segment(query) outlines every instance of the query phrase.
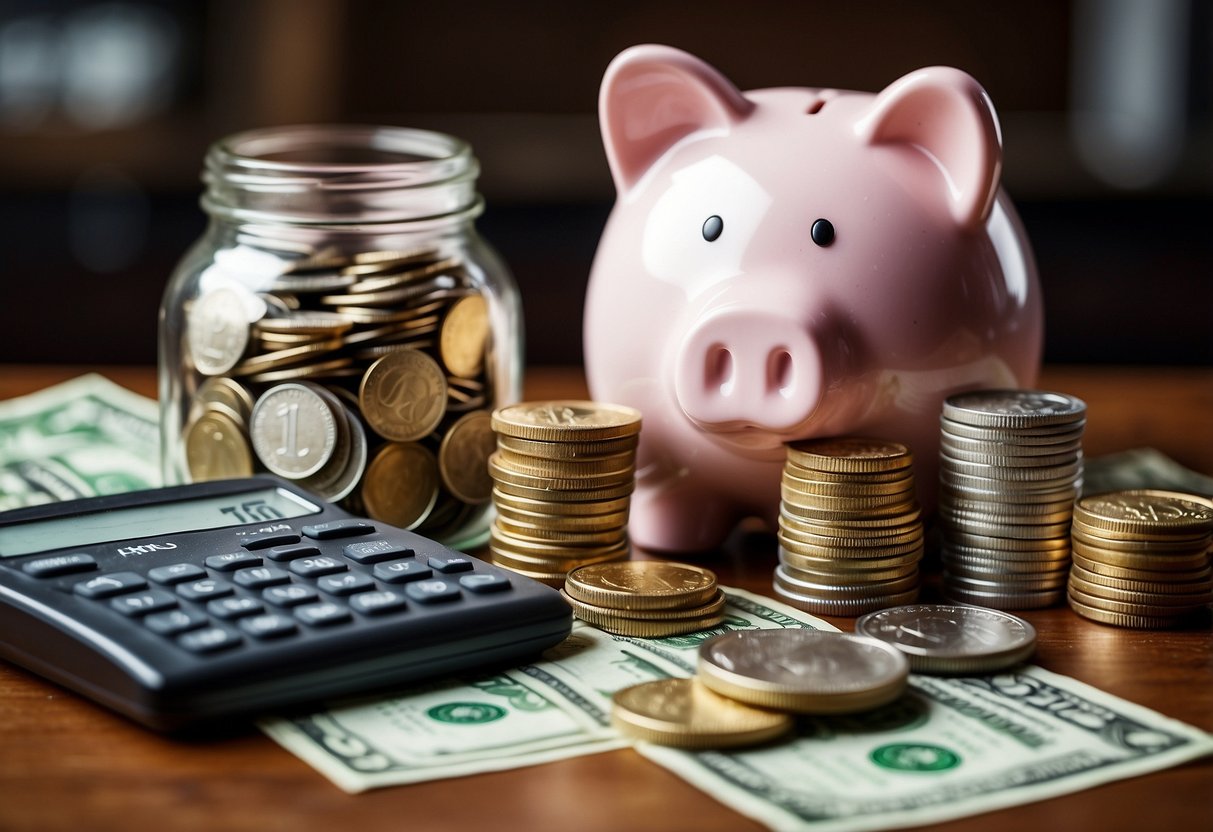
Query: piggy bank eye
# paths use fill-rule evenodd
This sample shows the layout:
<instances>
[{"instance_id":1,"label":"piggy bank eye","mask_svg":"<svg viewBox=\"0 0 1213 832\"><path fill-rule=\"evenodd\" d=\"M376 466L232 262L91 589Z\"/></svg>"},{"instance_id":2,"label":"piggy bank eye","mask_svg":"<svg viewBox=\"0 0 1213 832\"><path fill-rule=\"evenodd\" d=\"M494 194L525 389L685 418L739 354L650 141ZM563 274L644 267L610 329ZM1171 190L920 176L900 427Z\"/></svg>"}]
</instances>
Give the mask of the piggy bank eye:
<instances>
[{"instance_id":1,"label":"piggy bank eye","mask_svg":"<svg viewBox=\"0 0 1213 832\"><path fill-rule=\"evenodd\" d=\"M717 215L712 215L705 220L702 229L702 234L704 239L709 242L715 241L721 234L723 230L723 220Z\"/></svg>"},{"instance_id":2,"label":"piggy bank eye","mask_svg":"<svg viewBox=\"0 0 1213 832\"><path fill-rule=\"evenodd\" d=\"M811 236L814 243L822 247L827 247L835 240L835 230L833 225L829 220L822 218L818 218L813 224L811 228ZM705 237L707 227L705 224Z\"/></svg>"}]
</instances>

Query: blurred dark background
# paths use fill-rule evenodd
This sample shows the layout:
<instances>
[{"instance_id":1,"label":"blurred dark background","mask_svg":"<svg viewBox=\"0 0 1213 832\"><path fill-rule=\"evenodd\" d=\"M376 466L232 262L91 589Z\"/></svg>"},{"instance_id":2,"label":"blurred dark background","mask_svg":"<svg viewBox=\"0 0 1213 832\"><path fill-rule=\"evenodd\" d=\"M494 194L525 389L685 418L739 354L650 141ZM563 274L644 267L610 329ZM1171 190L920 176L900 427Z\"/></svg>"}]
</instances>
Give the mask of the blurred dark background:
<instances>
[{"instance_id":1,"label":"blurred dark background","mask_svg":"<svg viewBox=\"0 0 1213 832\"><path fill-rule=\"evenodd\" d=\"M530 363L578 363L581 356L580 314L590 262L614 195L600 143L595 112L598 86L610 58L632 43L661 42L689 50L715 65L743 89L777 86L827 86L875 91L920 65L948 64L964 68L986 86L1000 114L1005 145L1004 183L1019 206L1035 248L1045 290L1047 362L1213 364L1213 4L1198 0L971 0L819 2L815 0L650 0L421 3L324 0L212 0L208 2L0 0L0 362L155 362L155 319L163 286L175 263L204 227L198 175L209 142L250 127L302 122L365 122L437 129L469 139L482 163L481 189L489 205L478 226L509 262L523 293Z\"/></svg>"}]
</instances>

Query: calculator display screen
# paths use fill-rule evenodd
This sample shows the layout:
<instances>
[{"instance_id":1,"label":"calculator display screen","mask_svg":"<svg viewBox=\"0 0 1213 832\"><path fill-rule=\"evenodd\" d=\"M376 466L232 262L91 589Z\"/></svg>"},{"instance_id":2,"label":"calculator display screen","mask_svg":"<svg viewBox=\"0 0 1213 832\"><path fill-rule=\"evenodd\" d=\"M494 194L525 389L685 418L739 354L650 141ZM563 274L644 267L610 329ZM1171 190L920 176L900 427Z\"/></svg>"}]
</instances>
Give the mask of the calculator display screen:
<instances>
[{"instance_id":1,"label":"calculator display screen","mask_svg":"<svg viewBox=\"0 0 1213 832\"><path fill-rule=\"evenodd\" d=\"M201 530L270 522L319 513L320 507L284 489L268 488L228 495L195 498L181 501L114 509L86 514L38 520L0 528L0 558L106 542L152 537Z\"/></svg>"}]
</instances>

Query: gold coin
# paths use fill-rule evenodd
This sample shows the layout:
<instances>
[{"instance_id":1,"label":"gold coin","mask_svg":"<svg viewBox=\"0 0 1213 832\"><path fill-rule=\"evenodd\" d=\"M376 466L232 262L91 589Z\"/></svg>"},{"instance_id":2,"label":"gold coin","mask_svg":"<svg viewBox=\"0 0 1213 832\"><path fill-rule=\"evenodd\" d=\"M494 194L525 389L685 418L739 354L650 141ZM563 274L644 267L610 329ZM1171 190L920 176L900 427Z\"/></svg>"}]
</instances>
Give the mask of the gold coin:
<instances>
[{"instance_id":1,"label":"gold coin","mask_svg":"<svg viewBox=\"0 0 1213 832\"><path fill-rule=\"evenodd\" d=\"M634 465L602 473L590 474L579 474L566 467L577 463L567 463L565 468L554 466L550 473L533 473L512 467L500 457L500 450L489 456L488 462L490 474L499 487L503 484L517 485L532 489L573 490L596 490L622 486L633 482L634 474Z\"/></svg>"},{"instance_id":2,"label":"gold coin","mask_svg":"<svg viewBox=\"0 0 1213 832\"><path fill-rule=\"evenodd\" d=\"M496 523L502 531L522 537L543 537L545 532L552 532L560 534L590 534L621 530L627 525L627 512L610 515L554 515L532 516L520 518L503 506L498 505Z\"/></svg>"},{"instance_id":3,"label":"gold coin","mask_svg":"<svg viewBox=\"0 0 1213 832\"><path fill-rule=\"evenodd\" d=\"M912 461L912 456L907 446L900 443L876 439L856 437L837 437L796 441L787 445L787 458L801 467L829 472L866 473L881 473L908 468Z\"/></svg>"},{"instance_id":4,"label":"gold coin","mask_svg":"<svg viewBox=\"0 0 1213 832\"><path fill-rule=\"evenodd\" d=\"M491 539L494 543L515 553L542 557L563 556L574 557L583 556L595 551L603 551L621 546L626 547L626 529L620 529L605 533L590 533L579 535L569 535L569 539L560 539L523 536L503 530L496 522L491 530Z\"/></svg>"},{"instance_id":5,"label":"gold coin","mask_svg":"<svg viewBox=\"0 0 1213 832\"><path fill-rule=\"evenodd\" d=\"M875 529L901 528L918 522L922 512L913 504L902 508L897 512L889 514L878 514L863 512L847 513L824 511L800 506L784 501L781 508L783 513L819 527L838 530Z\"/></svg>"},{"instance_id":6,"label":"gold coin","mask_svg":"<svg viewBox=\"0 0 1213 832\"><path fill-rule=\"evenodd\" d=\"M623 622L656 621L671 622L703 619L720 615L726 602L723 592L717 589L707 602L698 606L686 608L642 609L620 609L590 604L571 596L568 592L568 579L566 575L566 583L561 593L573 609L575 615L582 620L595 626L602 622L619 621ZM591 566L578 569L589 569L595 567Z\"/></svg>"},{"instance_id":7,"label":"gold coin","mask_svg":"<svg viewBox=\"0 0 1213 832\"><path fill-rule=\"evenodd\" d=\"M560 488L548 481L543 486L530 487L503 480L494 480L494 491L508 496L560 504L568 503L580 505L598 505L598 501L614 501L628 496L634 491L635 485L634 478L629 478L626 482L606 487L584 487Z\"/></svg>"},{"instance_id":8,"label":"gold coin","mask_svg":"<svg viewBox=\"0 0 1213 832\"><path fill-rule=\"evenodd\" d=\"M914 479L912 474L906 474L893 480L878 482L850 479L843 482L800 477L786 467L782 477L782 483L788 492L804 495L817 495L833 498L844 498L848 497L867 498L890 495L912 495L914 491Z\"/></svg>"},{"instance_id":9,"label":"gold coin","mask_svg":"<svg viewBox=\"0 0 1213 832\"><path fill-rule=\"evenodd\" d=\"M493 413L493 427L498 433L519 438L546 441L578 441L616 439L637 434L641 426L641 413L635 409L621 405L584 401L560 400L523 403L500 408Z\"/></svg>"},{"instance_id":10,"label":"gold coin","mask_svg":"<svg viewBox=\"0 0 1213 832\"><path fill-rule=\"evenodd\" d=\"M268 352L249 358L229 370L233 376L247 376L277 370L307 362L328 354L341 346L340 339L329 339Z\"/></svg>"},{"instance_id":11,"label":"gold coin","mask_svg":"<svg viewBox=\"0 0 1213 832\"><path fill-rule=\"evenodd\" d=\"M608 477L623 471L634 471L635 463L635 455L633 450L611 455L588 458L571 458L553 459L522 454L505 447L499 447L496 454L497 462L500 467L522 474L543 477L567 478Z\"/></svg>"},{"instance_id":12,"label":"gold coin","mask_svg":"<svg viewBox=\"0 0 1213 832\"><path fill-rule=\"evenodd\" d=\"M1133 615L1106 610L1088 605L1077 599L1073 596L1069 596L1068 601L1070 606L1076 613L1085 618L1102 623L1125 628L1138 629L1164 629L1176 626L1184 617L1176 615Z\"/></svg>"},{"instance_id":13,"label":"gold coin","mask_svg":"<svg viewBox=\"0 0 1213 832\"><path fill-rule=\"evenodd\" d=\"M1171 571L1188 571L1202 568L1210 562L1206 548L1193 549L1183 552L1156 552L1148 549L1128 551L1108 549L1090 546L1076 537L1072 541L1073 551L1089 559L1108 565L1150 571L1166 572Z\"/></svg>"},{"instance_id":14,"label":"gold coin","mask_svg":"<svg viewBox=\"0 0 1213 832\"><path fill-rule=\"evenodd\" d=\"M790 732L794 723L789 715L750 707L712 692L694 679L670 678L635 685L616 692L612 698L611 724L623 734L638 740L687 749L726 748L755 745L772 740Z\"/></svg>"},{"instance_id":15,"label":"gold coin","mask_svg":"<svg viewBox=\"0 0 1213 832\"><path fill-rule=\"evenodd\" d=\"M372 428L383 437L398 442L414 441L427 435L439 425L446 408L446 378L438 364L429 356L415 349L402 349L388 354L374 362L366 371L359 388L359 398L362 414Z\"/></svg>"},{"instance_id":16,"label":"gold coin","mask_svg":"<svg viewBox=\"0 0 1213 832\"><path fill-rule=\"evenodd\" d=\"M352 327L352 323L345 317L332 312L314 311L307 311L280 318L263 318L254 325L254 329L259 335L264 333L316 336L322 336L326 339L342 335Z\"/></svg>"},{"instance_id":17,"label":"gold coin","mask_svg":"<svg viewBox=\"0 0 1213 832\"><path fill-rule=\"evenodd\" d=\"M1071 586L1067 592L1071 601L1076 601L1086 606L1126 615L1142 616L1166 618L1171 617L1179 617L1203 608L1207 604L1197 604L1186 606L1162 605L1146 603L1119 601L1087 592L1076 586Z\"/></svg>"},{"instance_id":18,"label":"gold coin","mask_svg":"<svg viewBox=\"0 0 1213 832\"><path fill-rule=\"evenodd\" d=\"M843 549L876 547L882 548L921 541L923 534L922 522L912 522L902 526L861 529L844 529L798 518L781 510L777 520L780 533L798 542L812 545Z\"/></svg>"},{"instance_id":19,"label":"gold coin","mask_svg":"<svg viewBox=\"0 0 1213 832\"><path fill-rule=\"evenodd\" d=\"M470 377L479 374L484 364L484 358L490 332L487 303L482 295L472 295L459 300L451 306L442 323L439 341L439 353L447 370L457 376Z\"/></svg>"},{"instance_id":20,"label":"gold coin","mask_svg":"<svg viewBox=\"0 0 1213 832\"><path fill-rule=\"evenodd\" d=\"M1135 578L1125 578L1111 576L1089 570L1077 562L1072 565L1071 575L1088 583L1131 592L1165 594L1203 593L1209 596L1209 600L1213 600L1213 581L1207 568L1197 580L1179 581L1154 581Z\"/></svg>"},{"instance_id":21,"label":"gold coin","mask_svg":"<svg viewBox=\"0 0 1213 832\"><path fill-rule=\"evenodd\" d=\"M403 529L411 529L420 525L434 508L439 495L440 476L435 458L427 449L417 443L387 443L377 452L367 468L361 490L361 496L370 517Z\"/></svg>"},{"instance_id":22,"label":"gold coin","mask_svg":"<svg viewBox=\"0 0 1213 832\"><path fill-rule=\"evenodd\" d=\"M1201 565L1189 570L1171 571L1141 569L1112 565L1093 559L1087 558L1076 549L1073 555L1073 564L1085 570L1108 578L1159 583L1199 583L1208 579L1213 573L1213 569L1208 565Z\"/></svg>"},{"instance_id":23,"label":"gold coin","mask_svg":"<svg viewBox=\"0 0 1213 832\"><path fill-rule=\"evenodd\" d=\"M438 454L438 464L443 483L452 494L467 504L484 504L490 500L493 482L489 474L487 459L496 449L496 436L491 427L491 417L487 411L479 410L464 415L447 429L442 439Z\"/></svg>"},{"instance_id":24,"label":"gold coin","mask_svg":"<svg viewBox=\"0 0 1213 832\"><path fill-rule=\"evenodd\" d=\"M618 439L590 441L548 441L525 439L501 434L498 438L499 448L515 453L546 459L567 459L571 460L594 459L621 454L635 450L638 445L638 435L626 436Z\"/></svg>"},{"instance_id":25,"label":"gold coin","mask_svg":"<svg viewBox=\"0 0 1213 832\"><path fill-rule=\"evenodd\" d=\"M913 477L912 468L901 468L880 472L864 472L860 473L843 471L838 472L819 470L802 466L789 456L784 462L784 473L801 480L847 485L879 486L883 484L898 483Z\"/></svg>"},{"instance_id":26,"label":"gold coin","mask_svg":"<svg viewBox=\"0 0 1213 832\"><path fill-rule=\"evenodd\" d=\"M901 567L917 563L923 558L924 546L921 542L907 551L888 554L878 550L845 557L840 557L829 551L823 552L814 548L797 546L793 541L780 539L778 549L780 559L784 562L803 569L838 572L868 569L881 569Z\"/></svg>"},{"instance_id":27,"label":"gold coin","mask_svg":"<svg viewBox=\"0 0 1213 832\"><path fill-rule=\"evenodd\" d=\"M511 494L494 487L492 494L494 504L500 509L507 509L516 514L552 516L589 516L596 515L627 514L631 502L627 496L606 500L566 501L557 502L544 499L537 499Z\"/></svg>"},{"instance_id":28,"label":"gold coin","mask_svg":"<svg viewBox=\"0 0 1213 832\"><path fill-rule=\"evenodd\" d=\"M246 423L250 416L255 401L249 390L239 383L224 376L210 377L203 381L194 394L191 405L199 406L200 411L212 405L220 405L227 408L226 413L239 423Z\"/></svg>"},{"instance_id":29,"label":"gold coin","mask_svg":"<svg viewBox=\"0 0 1213 832\"><path fill-rule=\"evenodd\" d=\"M185 452L191 480L195 482L251 476L253 472L253 461L251 449L240 425L224 413L209 409L190 423L185 430Z\"/></svg>"},{"instance_id":30,"label":"gold coin","mask_svg":"<svg viewBox=\"0 0 1213 832\"><path fill-rule=\"evenodd\" d=\"M1142 553L1175 557L1189 555L1194 555L1207 551L1213 539L1213 535L1187 536L1180 538L1141 539L1101 537L1087 527L1075 522L1072 532L1075 543L1080 543L1094 551L1108 551L1122 553Z\"/></svg>"},{"instance_id":31,"label":"gold coin","mask_svg":"<svg viewBox=\"0 0 1213 832\"><path fill-rule=\"evenodd\" d=\"M1163 591L1161 592L1114 587L1104 584L1087 580L1076 573L1071 573L1069 581L1070 588L1084 594L1114 601L1147 605L1157 608L1174 608L1196 609L1213 601L1213 594L1205 590L1196 590L1188 592Z\"/></svg>"},{"instance_id":32,"label":"gold coin","mask_svg":"<svg viewBox=\"0 0 1213 832\"><path fill-rule=\"evenodd\" d=\"M614 635L635 638L663 638L697 632L719 626L723 620L723 614L716 614L694 619L659 621L640 620L615 617L585 622Z\"/></svg>"},{"instance_id":33,"label":"gold coin","mask_svg":"<svg viewBox=\"0 0 1213 832\"><path fill-rule=\"evenodd\" d=\"M820 495L805 495L797 493L784 484L781 488L781 497L786 505L801 509L796 513L801 516L828 519L836 517L865 516L904 515L914 510L917 505L912 492L902 492L898 494L872 497L828 497Z\"/></svg>"},{"instance_id":34,"label":"gold coin","mask_svg":"<svg viewBox=\"0 0 1213 832\"><path fill-rule=\"evenodd\" d=\"M1081 497L1075 504L1075 521L1102 537L1128 536L1132 539L1143 539L1142 535L1198 536L1213 531L1213 507L1180 493L1154 490L1125 490Z\"/></svg>"},{"instance_id":35,"label":"gold coin","mask_svg":"<svg viewBox=\"0 0 1213 832\"><path fill-rule=\"evenodd\" d=\"M493 563L517 569L542 573L552 573L561 572L562 576L571 570L579 567L628 558L629 550L628 544L596 550L585 550L586 554L574 555L568 553L537 556L519 553L515 550L502 547L497 541L490 540L490 552Z\"/></svg>"},{"instance_id":36,"label":"gold coin","mask_svg":"<svg viewBox=\"0 0 1213 832\"><path fill-rule=\"evenodd\" d=\"M619 610L648 610L693 607L704 603L718 592L716 576L710 570L692 565L662 561L627 561L581 568L570 573L566 590L572 597L587 604Z\"/></svg>"}]
</instances>

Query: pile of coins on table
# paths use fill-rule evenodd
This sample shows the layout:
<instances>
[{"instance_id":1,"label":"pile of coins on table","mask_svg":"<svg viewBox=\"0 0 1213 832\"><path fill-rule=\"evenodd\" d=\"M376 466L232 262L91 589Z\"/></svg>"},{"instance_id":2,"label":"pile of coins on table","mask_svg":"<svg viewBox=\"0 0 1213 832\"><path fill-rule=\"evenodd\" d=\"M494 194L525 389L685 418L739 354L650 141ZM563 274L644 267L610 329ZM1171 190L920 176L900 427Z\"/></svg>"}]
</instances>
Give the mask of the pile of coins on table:
<instances>
[{"instance_id":1,"label":"pile of coins on table","mask_svg":"<svg viewBox=\"0 0 1213 832\"><path fill-rule=\"evenodd\" d=\"M906 445L874 439L844 437L801 441L789 444L781 485L782 502L778 521L779 561L774 577L775 596L800 609L824 615L854 615L915 600L919 587L919 565L924 549L923 527L916 499L911 454Z\"/></svg>"},{"instance_id":2,"label":"pile of coins on table","mask_svg":"<svg viewBox=\"0 0 1213 832\"><path fill-rule=\"evenodd\" d=\"M1075 505L1073 521L1073 563L1068 582L1068 598L1072 610L1089 619L1117 626L1148 629L1176 626L1192 613L1208 608L1213 599L1213 571L1210 567L1210 548L1213 543L1213 500L1191 494L1154 490L1127 490L1083 497Z\"/></svg>"},{"instance_id":3,"label":"pile of coins on table","mask_svg":"<svg viewBox=\"0 0 1213 832\"><path fill-rule=\"evenodd\" d=\"M731 631L712 638L700 647L696 677L687 679L663 679L626 688L613 695L612 724L624 734L633 738L684 748L718 748L750 745L774 739L789 732L794 724L791 714L836 715L872 710L900 698L907 685L909 665L903 653L886 642L867 636L809 629L781 628L775 629Z\"/></svg>"},{"instance_id":4,"label":"pile of coins on table","mask_svg":"<svg viewBox=\"0 0 1213 832\"><path fill-rule=\"evenodd\" d=\"M1051 606L1064 598L1069 565L1072 504L1081 489L1083 465L1081 447L1086 408L1081 400L1059 393L1022 390L986 390L954 395L945 401L941 418L940 479L938 515L942 536L943 593L952 600L1001 609L1027 609Z\"/></svg>"},{"instance_id":5,"label":"pile of coins on table","mask_svg":"<svg viewBox=\"0 0 1213 832\"><path fill-rule=\"evenodd\" d=\"M497 435L497 450L488 458L488 471L492 481L491 497L497 513L490 529L490 549L493 562L550 585L561 586L568 572L581 566L623 560L630 555L627 527L630 496L634 488L635 454L641 426L640 412L625 406L583 401L550 401L517 404L496 409L490 422Z\"/></svg>"},{"instance_id":6,"label":"pile of coins on table","mask_svg":"<svg viewBox=\"0 0 1213 832\"><path fill-rule=\"evenodd\" d=\"M432 247L409 251L319 252L296 261L258 293L219 284L194 300L188 310L187 359L204 379L195 390L183 437L189 474L194 481L248 475L260 468L297 482L323 497L379 520L441 538L486 510L491 494L485 463L494 446L488 414L495 400L485 361L492 347L487 302L458 257L445 257Z\"/></svg>"},{"instance_id":7,"label":"pile of coins on table","mask_svg":"<svg viewBox=\"0 0 1213 832\"><path fill-rule=\"evenodd\" d=\"M623 561L579 567L568 573L562 592L576 617L595 627L616 635L644 638L667 637L706 629L722 623L725 598L712 571L697 566L663 561Z\"/></svg>"}]
</instances>

